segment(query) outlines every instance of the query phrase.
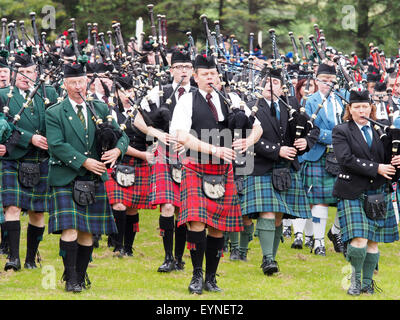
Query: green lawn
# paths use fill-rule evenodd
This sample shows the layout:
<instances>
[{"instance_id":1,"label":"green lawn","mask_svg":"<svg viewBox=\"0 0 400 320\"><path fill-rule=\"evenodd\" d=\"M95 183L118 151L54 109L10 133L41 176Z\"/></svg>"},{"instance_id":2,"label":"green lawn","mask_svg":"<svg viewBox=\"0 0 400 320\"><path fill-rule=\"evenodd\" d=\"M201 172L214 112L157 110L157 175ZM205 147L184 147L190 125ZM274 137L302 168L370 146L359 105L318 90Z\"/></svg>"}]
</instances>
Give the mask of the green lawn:
<instances>
[{"instance_id":1,"label":"green lawn","mask_svg":"<svg viewBox=\"0 0 400 320\"><path fill-rule=\"evenodd\" d=\"M99 249L95 249L92 262L89 266L88 272L92 283L92 288L79 294L64 293L64 284L60 282L63 269L62 260L58 255L59 247L59 236L45 234L44 239L40 246L40 251L42 258L42 269L27 271L23 269L17 273L0 271L0 299L75 299L79 300L90 299L105 299L120 300L133 299L156 300L172 299L183 300L191 299L200 300L205 299L216 300L232 299L236 300L253 299L261 300L302 299L400 299L399 281L400 243L380 245L381 255L378 274L375 279L384 292L370 296L364 295L355 298L347 295L344 288L350 271L343 255L334 252L332 244L326 239L327 257L314 256L307 249L297 250L289 248L293 240L286 240L280 246L277 258L281 273L271 277L264 276L260 267L262 257L259 242L256 237L250 244L248 262L230 261L228 253L222 258L219 268L218 285L223 289L222 293L205 293L200 296L189 295L187 288L190 281L192 268L188 251L185 252L186 269L182 272L175 272L168 274L161 274L156 272L164 257L162 242L157 230L159 210L140 213L140 232L136 235L134 257L121 259L113 257L112 251L106 245L107 238L103 236ZM25 215L22 219L21 258L23 264L25 255L27 218ZM0 256L0 265L2 270L6 261L5 256ZM331 226L334 212L331 207L329 226Z\"/></svg>"}]
</instances>

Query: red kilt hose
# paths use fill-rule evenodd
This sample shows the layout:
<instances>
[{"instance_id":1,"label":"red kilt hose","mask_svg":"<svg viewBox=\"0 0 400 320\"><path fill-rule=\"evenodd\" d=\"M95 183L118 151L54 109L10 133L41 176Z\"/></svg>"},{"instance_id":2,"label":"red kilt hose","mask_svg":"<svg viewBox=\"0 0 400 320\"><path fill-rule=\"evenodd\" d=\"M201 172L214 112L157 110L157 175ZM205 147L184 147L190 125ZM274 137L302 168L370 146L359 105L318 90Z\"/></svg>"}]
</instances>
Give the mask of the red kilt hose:
<instances>
[{"instance_id":1,"label":"red kilt hose","mask_svg":"<svg viewBox=\"0 0 400 320\"><path fill-rule=\"evenodd\" d=\"M151 171L151 178L150 191L151 189L150 203L153 205L159 205L168 203L173 205L176 207L180 207L180 184L175 183L171 177L170 168L167 159L168 154L166 149L164 145L159 142L158 148L155 153L156 163L152 166ZM177 157L175 156L169 159L172 161L176 161Z\"/></svg>"},{"instance_id":2,"label":"red kilt hose","mask_svg":"<svg viewBox=\"0 0 400 320\"><path fill-rule=\"evenodd\" d=\"M232 165L206 164L197 164L189 163L184 166L181 185L181 205L178 220L178 227L183 224L192 221L198 221L206 224L218 230L230 232L236 232L243 231L243 224L241 211L233 174ZM225 196L221 199L213 200L206 197L203 192L202 187L202 180L199 174L210 174L221 175L226 173L228 165L228 174L225 186Z\"/></svg>"},{"instance_id":3,"label":"red kilt hose","mask_svg":"<svg viewBox=\"0 0 400 320\"><path fill-rule=\"evenodd\" d=\"M129 208L142 209L155 209L155 206L150 204L149 200L150 198L150 167L146 161L132 157L131 156L129 162L122 163L122 165L135 166L135 183L130 187L120 187L111 176L112 169L108 169L109 180L105 182L106 189L110 204L122 203L124 205Z\"/></svg>"}]
</instances>

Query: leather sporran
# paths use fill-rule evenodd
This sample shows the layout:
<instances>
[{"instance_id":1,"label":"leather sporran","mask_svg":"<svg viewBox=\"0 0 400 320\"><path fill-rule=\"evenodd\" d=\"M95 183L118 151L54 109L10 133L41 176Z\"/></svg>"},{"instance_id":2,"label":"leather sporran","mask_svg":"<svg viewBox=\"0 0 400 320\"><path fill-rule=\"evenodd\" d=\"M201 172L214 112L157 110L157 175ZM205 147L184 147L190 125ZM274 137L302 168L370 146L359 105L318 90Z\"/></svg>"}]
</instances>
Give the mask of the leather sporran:
<instances>
[{"instance_id":1,"label":"leather sporran","mask_svg":"<svg viewBox=\"0 0 400 320\"><path fill-rule=\"evenodd\" d=\"M79 205L83 206L87 206L92 204L96 202L95 193L95 181L87 181L75 180L73 186L73 200Z\"/></svg>"},{"instance_id":2,"label":"leather sporran","mask_svg":"<svg viewBox=\"0 0 400 320\"><path fill-rule=\"evenodd\" d=\"M235 177L235 183L238 195L243 195L244 193L244 177L242 176L237 176L239 177Z\"/></svg>"},{"instance_id":3,"label":"leather sporran","mask_svg":"<svg viewBox=\"0 0 400 320\"><path fill-rule=\"evenodd\" d=\"M291 176L290 169L288 168L277 168L272 170L272 182L273 186L276 190L280 192L288 190L291 186L292 181Z\"/></svg>"},{"instance_id":4,"label":"leather sporran","mask_svg":"<svg viewBox=\"0 0 400 320\"><path fill-rule=\"evenodd\" d=\"M364 210L367 217L372 220L383 219L384 219L386 215L387 207L385 200L385 194L377 194L375 195L371 195L365 196L364 201Z\"/></svg>"},{"instance_id":5,"label":"leather sporran","mask_svg":"<svg viewBox=\"0 0 400 320\"><path fill-rule=\"evenodd\" d=\"M204 194L209 198L213 200L221 199L224 196L225 192L225 185L226 179L225 175L213 175L203 174L202 177L202 185Z\"/></svg>"},{"instance_id":6,"label":"leather sporran","mask_svg":"<svg viewBox=\"0 0 400 320\"><path fill-rule=\"evenodd\" d=\"M170 169L171 177L174 182L178 184L180 184L182 180L182 164L180 163L176 163L178 164L170 164Z\"/></svg>"},{"instance_id":7,"label":"leather sporran","mask_svg":"<svg viewBox=\"0 0 400 320\"><path fill-rule=\"evenodd\" d=\"M133 185L135 181L135 167L131 166L122 165L118 164L120 165L115 165L112 171L111 175L118 185L122 187L129 187Z\"/></svg>"},{"instance_id":8,"label":"leather sporran","mask_svg":"<svg viewBox=\"0 0 400 320\"><path fill-rule=\"evenodd\" d=\"M337 160L335 155L334 152L329 152L328 154L327 152L326 159L325 168L327 172L335 176L337 176L340 172L340 167Z\"/></svg>"},{"instance_id":9,"label":"leather sporran","mask_svg":"<svg viewBox=\"0 0 400 320\"><path fill-rule=\"evenodd\" d=\"M36 163L20 162L18 172L18 179L21 185L27 188L31 188L39 184L40 180L40 163Z\"/></svg>"}]
</instances>

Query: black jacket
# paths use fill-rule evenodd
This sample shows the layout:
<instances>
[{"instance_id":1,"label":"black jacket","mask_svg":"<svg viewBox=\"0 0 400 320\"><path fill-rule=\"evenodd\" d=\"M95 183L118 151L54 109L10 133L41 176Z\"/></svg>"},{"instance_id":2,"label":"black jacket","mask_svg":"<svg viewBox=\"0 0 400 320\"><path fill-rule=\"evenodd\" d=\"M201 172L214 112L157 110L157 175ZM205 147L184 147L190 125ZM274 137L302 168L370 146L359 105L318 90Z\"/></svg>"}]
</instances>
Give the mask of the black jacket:
<instances>
[{"instance_id":1,"label":"black jacket","mask_svg":"<svg viewBox=\"0 0 400 320\"><path fill-rule=\"evenodd\" d=\"M296 121L289 121L289 113L287 107L279 100L280 120L278 123L277 117L272 116L270 107L266 101L263 98L258 105L258 110L256 114L257 119L261 122L263 133L261 137L254 147L255 154L253 175L257 176L265 174L273 168L274 164L283 161L288 161L280 157L279 154L281 146L292 146L295 138L296 127ZM298 155L302 154L308 151L314 144L317 141L319 133L319 128L314 127L305 138L307 141L307 147L302 153L298 152ZM301 107L295 97L290 97L289 100L290 105L297 110ZM295 170L299 170L300 166L297 156L291 163ZM248 107L252 108L254 102Z\"/></svg>"},{"instance_id":2,"label":"black jacket","mask_svg":"<svg viewBox=\"0 0 400 320\"><path fill-rule=\"evenodd\" d=\"M387 181L382 175L378 174L378 168L379 164L390 163L390 157L391 147L389 139L382 141L375 129L372 128L373 136L371 150L367 144L362 133L355 122L351 120L335 127L332 132L333 148L341 170L335 183L333 194L335 197L352 200L357 199L364 191L378 189Z\"/></svg>"}]
</instances>

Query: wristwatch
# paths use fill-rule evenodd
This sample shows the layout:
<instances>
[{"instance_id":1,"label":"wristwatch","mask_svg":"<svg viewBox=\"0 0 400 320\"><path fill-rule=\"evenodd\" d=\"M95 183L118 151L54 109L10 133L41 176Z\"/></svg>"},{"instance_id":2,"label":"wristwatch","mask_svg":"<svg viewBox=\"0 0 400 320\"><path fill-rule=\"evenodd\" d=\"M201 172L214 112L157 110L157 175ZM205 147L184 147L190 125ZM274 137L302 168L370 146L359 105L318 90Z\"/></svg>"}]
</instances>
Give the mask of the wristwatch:
<instances>
[{"instance_id":1,"label":"wristwatch","mask_svg":"<svg viewBox=\"0 0 400 320\"><path fill-rule=\"evenodd\" d=\"M214 146L212 146L211 150L211 154L214 155L215 155L216 151L217 153L217 148Z\"/></svg>"}]
</instances>

